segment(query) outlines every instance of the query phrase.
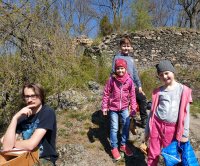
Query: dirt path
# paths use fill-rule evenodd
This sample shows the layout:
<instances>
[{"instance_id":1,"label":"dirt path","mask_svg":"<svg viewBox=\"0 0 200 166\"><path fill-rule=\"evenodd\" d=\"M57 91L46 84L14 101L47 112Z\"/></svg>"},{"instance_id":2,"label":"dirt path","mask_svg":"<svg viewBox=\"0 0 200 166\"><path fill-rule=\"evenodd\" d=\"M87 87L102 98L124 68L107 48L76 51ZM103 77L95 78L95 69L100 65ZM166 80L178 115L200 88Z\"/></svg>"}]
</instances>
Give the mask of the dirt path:
<instances>
[{"instance_id":1,"label":"dirt path","mask_svg":"<svg viewBox=\"0 0 200 166\"><path fill-rule=\"evenodd\" d=\"M190 141L191 141L195 150L196 155L199 161L200 161L200 114L198 114L194 116L190 116L190 133L191 137Z\"/></svg>"},{"instance_id":2,"label":"dirt path","mask_svg":"<svg viewBox=\"0 0 200 166\"><path fill-rule=\"evenodd\" d=\"M190 116L190 129L191 131L195 136L197 140L200 140L200 114L198 114L194 116Z\"/></svg>"},{"instance_id":3,"label":"dirt path","mask_svg":"<svg viewBox=\"0 0 200 166\"><path fill-rule=\"evenodd\" d=\"M138 147L140 144L144 133L144 129L138 127L138 133L134 137L132 141L130 141L129 145L134 152L135 155L132 157L125 157L118 162L114 162L111 156L108 136L106 120L102 118L100 112L98 111L92 113L91 117L93 117L88 121L78 121L74 119L67 122L67 126L68 126L67 130L63 130L65 134L63 138L59 137L58 139L60 143L60 158L58 164L62 166L68 165L79 166L85 165L86 166L91 166L93 165L100 166L146 166L146 156L140 151ZM191 116L190 129L190 140L194 148L196 154L200 162L200 114L197 116ZM159 166L164 166L162 160L159 164ZM66 126L66 120L65 123Z\"/></svg>"}]
</instances>

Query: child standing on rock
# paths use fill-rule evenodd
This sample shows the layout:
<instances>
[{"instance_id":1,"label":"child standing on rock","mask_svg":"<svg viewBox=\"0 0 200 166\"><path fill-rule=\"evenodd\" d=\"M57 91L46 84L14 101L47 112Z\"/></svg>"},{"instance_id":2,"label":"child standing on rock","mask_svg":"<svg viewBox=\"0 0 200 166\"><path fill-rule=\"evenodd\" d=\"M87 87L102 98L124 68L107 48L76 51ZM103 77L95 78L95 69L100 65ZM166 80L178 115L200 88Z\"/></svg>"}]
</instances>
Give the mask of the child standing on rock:
<instances>
[{"instance_id":1,"label":"child standing on rock","mask_svg":"<svg viewBox=\"0 0 200 166\"><path fill-rule=\"evenodd\" d=\"M172 141L176 139L180 142L187 142L189 134L189 106L192 101L191 93L191 89L186 86L179 83L175 80L175 70L173 66L169 60L163 60L158 64L156 66L159 79L163 82L163 86L160 87L154 90L152 96L152 106L151 111L149 115L149 121L146 126L145 131L145 136L147 141L149 137L148 164L148 166L157 166L159 158L160 153L162 148L168 146Z\"/></svg>"},{"instance_id":2,"label":"child standing on rock","mask_svg":"<svg viewBox=\"0 0 200 166\"><path fill-rule=\"evenodd\" d=\"M109 112L110 120L110 136L111 152L115 160L119 160L121 157L118 148L118 143L119 143L117 135L118 133L119 125L118 121L120 117L122 121L122 132L120 141L120 151L123 151L127 156L131 156L134 154L133 153L129 147L127 146L127 142L129 133L130 115L135 117L136 111L136 102L135 89L134 84L131 78L127 72L127 63L125 60L121 59L117 59L115 62L115 73L111 76L110 77L105 86L104 91L102 103L102 107L103 115L107 115ZM129 104L130 104L131 111L128 110Z\"/></svg>"},{"instance_id":3,"label":"child standing on rock","mask_svg":"<svg viewBox=\"0 0 200 166\"><path fill-rule=\"evenodd\" d=\"M112 70L114 73L115 67L115 60L118 59L122 59L126 60L127 64L127 71L130 75L133 80L134 84L136 89L135 88L136 94L136 100L138 104L140 113L141 123L141 127L145 128L146 123L148 115L147 114L147 101L144 91L143 93L141 82L138 75L138 70L137 72L136 66L134 62L134 60L130 55L130 51L133 49L131 45L131 40L127 35L120 40L120 49L119 53L116 54L113 59L112 66Z\"/></svg>"}]
</instances>

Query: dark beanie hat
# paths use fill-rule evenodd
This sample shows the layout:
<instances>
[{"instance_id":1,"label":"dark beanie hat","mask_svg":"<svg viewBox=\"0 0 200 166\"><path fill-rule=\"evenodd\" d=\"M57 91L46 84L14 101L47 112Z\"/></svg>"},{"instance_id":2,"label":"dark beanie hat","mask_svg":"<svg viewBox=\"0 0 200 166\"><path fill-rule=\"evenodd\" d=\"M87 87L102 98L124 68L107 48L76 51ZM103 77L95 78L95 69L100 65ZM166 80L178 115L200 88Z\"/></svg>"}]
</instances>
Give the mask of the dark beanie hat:
<instances>
[{"instance_id":1,"label":"dark beanie hat","mask_svg":"<svg viewBox=\"0 0 200 166\"><path fill-rule=\"evenodd\" d=\"M170 71L174 73L175 71L175 70L172 64L169 60L162 60L159 62L160 63L156 65L157 73L159 74L161 72Z\"/></svg>"},{"instance_id":2,"label":"dark beanie hat","mask_svg":"<svg viewBox=\"0 0 200 166\"><path fill-rule=\"evenodd\" d=\"M118 67L125 67L123 68L127 69L127 64L126 60L122 59L116 59L115 62L115 69Z\"/></svg>"}]
</instances>

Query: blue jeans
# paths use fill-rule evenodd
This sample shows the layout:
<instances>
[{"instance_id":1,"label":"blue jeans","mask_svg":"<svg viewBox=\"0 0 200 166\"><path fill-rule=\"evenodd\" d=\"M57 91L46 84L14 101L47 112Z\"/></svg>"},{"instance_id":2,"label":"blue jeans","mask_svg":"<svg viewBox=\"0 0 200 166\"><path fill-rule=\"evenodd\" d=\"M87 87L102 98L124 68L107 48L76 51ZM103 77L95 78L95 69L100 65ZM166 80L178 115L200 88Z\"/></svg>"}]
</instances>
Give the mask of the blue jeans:
<instances>
[{"instance_id":1,"label":"blue jeans","mask_svg":"<svg viewBox=\"0 0 200 166\"><path fill-rule=\"evenodd\" d=\"M118 147L118 138L117 138L119 127L119 118L121 118L122 126L121 143L121 145L125 145L127 141L129 133L129 126L130 122L129 113L128 109L120 111L114 111L110 110L110 142L112 149Z\"/></svg>"}]
</instances>

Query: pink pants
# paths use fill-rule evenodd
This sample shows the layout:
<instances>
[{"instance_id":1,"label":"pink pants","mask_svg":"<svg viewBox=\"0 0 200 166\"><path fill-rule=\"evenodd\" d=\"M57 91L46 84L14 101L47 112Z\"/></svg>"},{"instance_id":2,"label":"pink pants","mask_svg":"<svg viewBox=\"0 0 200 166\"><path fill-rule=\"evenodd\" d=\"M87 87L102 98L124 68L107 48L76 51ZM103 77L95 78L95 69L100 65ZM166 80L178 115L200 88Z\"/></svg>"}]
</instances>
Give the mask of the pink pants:
<instances>
[{"instance_id":1,"label":"pink pants","mask_svg":"<svg viewBox=\"0 0 200 166\"><path fill-rule=\"evenodd\" d=\"M170 123L163 121L159 119L155 116L154 115L154 120L152 124L152 129L150 134L149 147L148 154L148 158L147 162L148 166L157 166L159 160L159 156L161 152L161 148L168 146L172 141L175 137L176 131L176 123Z\"/></svg>"}]
</instances>

